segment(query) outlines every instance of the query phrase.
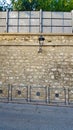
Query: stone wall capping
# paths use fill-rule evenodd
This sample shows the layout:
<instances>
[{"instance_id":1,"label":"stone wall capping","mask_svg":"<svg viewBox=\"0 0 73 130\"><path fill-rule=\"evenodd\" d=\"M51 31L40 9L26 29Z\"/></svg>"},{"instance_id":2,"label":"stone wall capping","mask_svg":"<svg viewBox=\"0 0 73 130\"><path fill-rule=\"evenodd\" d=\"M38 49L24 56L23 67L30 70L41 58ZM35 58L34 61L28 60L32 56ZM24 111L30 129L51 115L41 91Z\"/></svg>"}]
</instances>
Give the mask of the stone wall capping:
<instances>
[{"instance_id":1,"label":"stone wall capping","mask_svg":"<svg viewBox=\"0 0 73 130\"><path fill-rule=\"evenodd\" d=\"M51 34L37 33L39 34L33 33L35 34L31 33L0 33L0 46L4 46L2 45L7 46L32 46L30 47L34 46L33 47L39 46L39 40L38 39L41 34L45 39L43 44L44 48L46 46L54 46L52 47L59 46L73 46L73 41L72 43L73 39L73 34L53 34L49 33Z\"/></svg>"},{"instance_id":2,"label":"stone wall capping","mask_svg":"<svg viewBox=\"0 0 73 130\"><path fill-rule=\"evenodd\" d=\"M0 33L0 36L27 36L25 35L30 36L41 36L39 35L48 36L73 36L73 33L46 33L48 34L44 33Z\"/></svg>"}]
</instances>

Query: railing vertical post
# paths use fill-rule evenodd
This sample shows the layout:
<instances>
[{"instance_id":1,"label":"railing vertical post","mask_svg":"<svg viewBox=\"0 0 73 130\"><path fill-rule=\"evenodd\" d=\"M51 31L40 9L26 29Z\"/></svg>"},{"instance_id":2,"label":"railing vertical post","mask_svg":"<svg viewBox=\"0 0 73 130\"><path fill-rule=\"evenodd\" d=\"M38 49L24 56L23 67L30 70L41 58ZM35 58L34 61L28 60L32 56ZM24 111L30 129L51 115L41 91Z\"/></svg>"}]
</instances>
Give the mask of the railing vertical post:
<instances>
[{"instance_id":1,"label":"railing vertical post","mask_svg":"<svg viewBox=\"0 0 73 130\"><path fill-rule=\"evenodd\" d=\"M50 105L50 87L48 87L48 102Z\"/></svg>"},{"instance_id":2,"label":"railing vertical post","mask_svg":"<svg viewBox=\"0 0 73 130\"><path fill-rule=\"evenodd\" d=\"M40 9L40 29L39 30L41 34L43 32L42 23L42 9Z\"/></svg>"},{"instance_id":3,"label":"railing vertical post","mask_svg":"<svg viewBox=\"0 0 73 130\"><path fill-rule=\"evenodd\" d=\"M47 104L47 85L45 88L45 101Z\"/></svg>"},{"instance_id":4,"label":"railing vertical post","mask_svg":"<svg viewBox=\"0 0 73 130\"><path fill-rule=\"evenodd\" d=\"M72 21L72 34L73 32L73 10L71 11Z\"/></svg>"},{"instance_id":5,"label":"railing vertical post","mask_svg":"<svg viewBox=\"0 0 73 130\"><path fill-rule=\"evenodd\" d=\"M9 95L10 97L9 93L10 89L10 84L8 84L8 103L9 101Z\"/></svg>"},{"instance_id":6,"label":"railing vertical post","mask_svg":"<svg viewBox=\"0 0 73 130\"><path fill-rule=\"evenodd\" d=\"M7 9L6 21L6 30L7 34L9 30L8 24L9 20L9 10Z\"/></svg>"},{"instance_id":7,"label":"railing vertical post","mask_svg":"<svg viewBox=\"0 0 73 130\"><path fill-rule=\"evenodd\" d=\"M62 30L63 28L62 32L64 33L65 32L64 29L65 31L64 26L64 11L63 14L63 19Z\"/></svg>"},{"instance_id":8,"label":"railing vertical post","mask_svg":"<svg viewBox=\"0 0 73 130\"><path fill-rule=\"evenodd\" d=\"M28 86L26 86L27 88L27 103L29 101L29 97Z\"/></svg>"},{"instance_id":9,"label":"railing vertical post","mask_svg":"<svg viewBox=\"0 0 73 130\"><path fill-rule=\"evenodd\" d=\"M70 104L69 101L69 95L70 89L68 87L68 106Z\"/></svg>"},{"instance_id":10,"label":"railing vertical post","mask_svg":"<svg viewBox=\"0 0 73 130\"><path fill-rule=\"evenodd\" d=\"M31 101L31 85L30 87L30 103Z\"/></svg>"},{"instance_id":11,"label":"railing vertical post","mask_svg":"<svg viewBox=\"0 0 73 130\"><path fill-rule=\"evenodd\" d=\"M67 102L66 99L67 99L66 96L67 96L66 93L66 88L64 88L65 100L65 106Z\"/></svg>"},{"instance_id":12,"label":"railing vertical post","mask_svg":"<svg viewBox=\"0 0 73 130\"><path fill-rule=\"evenodd\" d=\"M52 32L52 27L53 29L52 22L52 11L51 14L51 34Z\"/></svg>"},{"instance_id":13,"label":"railing vertical post","mask_svg":"<svg viewBox=\"0 0 73 130\"><path fill-rule=\"evenodd\" d=\"M12 94L13 88L12 90L13 86L12 84L11 87L11 102L12 100L13 96L12 98Z\"/></svg>"},{"instance_id":14,"label":"railing vertical post","mask_svg":"<svg viewBox=\"0 0 73 130\"><path fill-rule=\"evenodd\" d=\"M19 10L18 12L18 19L17 28L17 32L19 32Z\"/></svg>"},{"instance_id":15,"label":"railing vertical post","mask_svg":"<svg viewBox=\"0 0 73 130\"><path fill-rule=\"evenodd\" d=\"M28 25L29 29L29 34L31 31L31 12L30 10L29 19L29 27Z\"/></svg>"}]
</instances>

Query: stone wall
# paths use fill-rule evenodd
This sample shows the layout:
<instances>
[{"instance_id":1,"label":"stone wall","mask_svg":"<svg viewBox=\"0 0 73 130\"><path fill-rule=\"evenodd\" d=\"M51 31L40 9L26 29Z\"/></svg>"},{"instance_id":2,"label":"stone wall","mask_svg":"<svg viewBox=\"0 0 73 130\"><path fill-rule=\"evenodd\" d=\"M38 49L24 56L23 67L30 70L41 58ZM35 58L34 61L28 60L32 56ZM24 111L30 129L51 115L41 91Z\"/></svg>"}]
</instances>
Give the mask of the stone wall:
<instances>
[{"instance_id":1,"label":"stone wall","mask_svg":"<svg viewBox=\"0 0 73 130\"><path fill-rule=\"evenodd\" d=\"M58 88L65 87L65 88L72 87L73 85L73 35L65 34L43 34L43 35L45 39L42 49L42 53L38 53L39 47L38 36L39 38L40 34L0 34L0 84L13 84L17 85L21 84L35 86L39 86L39 85L43 86L47 86L55 88L56 87L60 87Z\"/></svg>"}]
</instances>

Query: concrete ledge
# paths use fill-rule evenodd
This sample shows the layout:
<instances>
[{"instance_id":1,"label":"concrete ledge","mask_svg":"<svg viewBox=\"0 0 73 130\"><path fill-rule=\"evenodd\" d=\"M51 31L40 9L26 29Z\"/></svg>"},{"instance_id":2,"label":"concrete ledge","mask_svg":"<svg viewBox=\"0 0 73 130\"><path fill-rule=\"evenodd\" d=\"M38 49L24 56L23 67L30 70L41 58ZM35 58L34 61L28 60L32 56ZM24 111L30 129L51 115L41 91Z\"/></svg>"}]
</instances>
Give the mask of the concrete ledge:
<instances>
[{"instance_id":1,"label":"concrete ledge","mask_svg":"<svg viewBox=\"0 0 73 130\"><path fill-rule=\"evenodd\" d=\"M39 44L39 40L38 39L40 35L43 35L45 39L43 45L44 46L54 46L52 47L57 46L73 46L73 34L69 34L65 33L67 34L60 33L62 34L57 34L53 33L55 34L49 33L50 34L38 33L33 33L35 34L31 33L0 33L0 46L6 45L7 46L38 46Z\"/></svg>"},{"instance_id":2,"label":"concrete ledge","mask_svg":"<svg viewBox=\"0 0 73 130\"><path fill-rule=\"evenodd\" d=\"M73 33L46 33L48 34L44 33L0 33L0 36L12 36L10 35L15 36L15 35L18 36L22 36L20 35L25 36L23 35L27 36L25 35L32 36L30 35L35 36L41 36L39 35L48 36L73 36Z\"/></svg>"}]
</instances>

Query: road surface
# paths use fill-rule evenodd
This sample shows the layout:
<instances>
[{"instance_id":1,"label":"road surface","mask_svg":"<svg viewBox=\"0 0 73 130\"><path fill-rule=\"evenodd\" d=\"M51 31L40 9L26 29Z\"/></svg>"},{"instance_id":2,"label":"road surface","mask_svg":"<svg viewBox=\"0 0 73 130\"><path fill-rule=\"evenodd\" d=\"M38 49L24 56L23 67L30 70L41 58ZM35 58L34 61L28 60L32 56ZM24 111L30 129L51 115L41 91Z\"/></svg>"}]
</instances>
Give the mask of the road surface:
<instances>
[{"instance_id":1,"label":"road surface","mask_svg":"<svg viewBox=\"0 0 73 130\"><path fill-rule=\"evenodd\" d=\"M48 106L36 105L24 104L20 104L4 103L0 103L0 130L73 130L73 108L67 107L62 107Z\"/></svg>"}]
</instances>

